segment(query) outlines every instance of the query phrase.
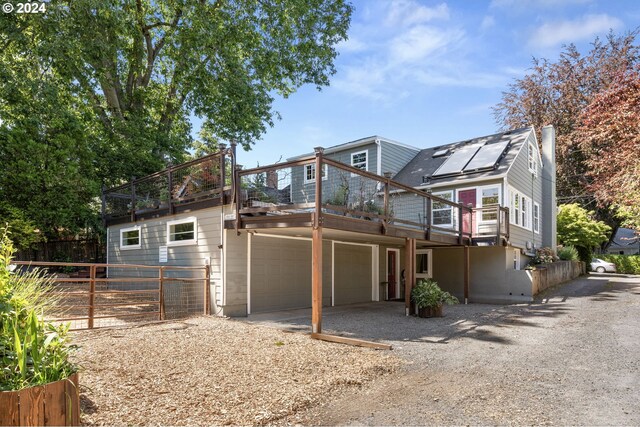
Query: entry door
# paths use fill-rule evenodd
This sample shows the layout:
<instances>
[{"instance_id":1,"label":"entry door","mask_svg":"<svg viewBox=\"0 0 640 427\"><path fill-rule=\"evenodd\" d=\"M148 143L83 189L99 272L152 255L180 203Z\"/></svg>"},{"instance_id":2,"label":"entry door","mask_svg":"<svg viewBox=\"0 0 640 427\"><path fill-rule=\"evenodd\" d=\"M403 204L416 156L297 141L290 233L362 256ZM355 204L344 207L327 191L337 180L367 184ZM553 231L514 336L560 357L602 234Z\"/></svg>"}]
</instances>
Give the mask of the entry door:
<instances>
[{"instance_id":1,"label":"entry door","mask_svg":"<svg viewBox=\"0 0 640 427\"><path fill-rule=\"evenodd\" d=\"M470 189L468 190L462 190L458 191L458 203L467 206L471 205L472 209L476 207L476 189ZM470 233L472 230L472 213L467 212L463 211L462 225L462 229L464 233Z\"/></svg>"},{"instance_id":2,"label":"entry door","mask_svg":"<svg viewBox=\"0 0 640 427\"><path fill-rule=\"evenodd\" d=\"M387 299L392 299L397 298L397 252L393 250L389 250L387 253L387 270L388 292Z\"/></svg>"}]
</instances>

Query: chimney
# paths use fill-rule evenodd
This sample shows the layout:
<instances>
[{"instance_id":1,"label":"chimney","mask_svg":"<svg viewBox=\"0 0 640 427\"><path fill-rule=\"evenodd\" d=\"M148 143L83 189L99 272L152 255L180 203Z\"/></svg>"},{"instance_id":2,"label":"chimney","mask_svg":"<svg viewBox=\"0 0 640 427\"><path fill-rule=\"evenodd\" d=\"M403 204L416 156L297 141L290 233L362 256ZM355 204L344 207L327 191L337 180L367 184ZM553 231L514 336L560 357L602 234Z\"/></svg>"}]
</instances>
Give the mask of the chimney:
<instances>
[{"instance_id":1,"label":"chimney","mask_svg":"<svg viewBox=\"0 0 640 427\"><path fill-rule=\"evenodd\" d=\"M547 125L542 128L542 151L541 153L543 166L542 171L542 210L541 214L542 228L542 243L543 247L549 247L556 251L557 249L557 209L556 186L556 139L555 130L552 125Z\"/></svg>"},{"instance_id":2,"label":"chimney","mask_svg":"<svg viewBox=\"0 0 640 427\"><path fill-rule=\"evenodd\" d=\"M277 189L278 187L278 172L274 170L268 170L266 174L266 187L269 188Z\"/></svg>"}]
</instances>

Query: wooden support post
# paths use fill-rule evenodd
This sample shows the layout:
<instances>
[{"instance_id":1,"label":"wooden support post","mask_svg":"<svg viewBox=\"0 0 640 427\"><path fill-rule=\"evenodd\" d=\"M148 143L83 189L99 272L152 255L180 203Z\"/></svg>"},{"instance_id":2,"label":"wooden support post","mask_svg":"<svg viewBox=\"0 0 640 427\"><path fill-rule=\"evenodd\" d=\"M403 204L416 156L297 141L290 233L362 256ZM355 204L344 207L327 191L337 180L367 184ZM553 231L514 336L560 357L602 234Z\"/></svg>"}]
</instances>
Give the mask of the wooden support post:
<instances>
[{"instance_id":1,"label":"wooden support post","mask_svg":"<svg viewBox=\"0 0 640 427\"><path fill-rule=\"evenodd\" d=\"M501 210L499 205L497 206L496 207L496 216L497 214L496 221L496 229L497 227L496 234L496 243L497 247L502 245L501 238Z\"/></svg>"},{"instance_id":2,"label":"wooden support post","mask_svg":"<svg viewBox=\"0 0 640 427\"><path fill-rule=\"evenodd\" d=\"M136 212L135 214L136 208L136 204L135 183L135 177L132 177L131 180L131 222L135 222L136 220Z\"/></svg>"},{"instance_id":3,"label":"wooden support post","mask_svg":"<svg viewBox=\"0 0 640 427\"><path fill-rule=\"evenodd\" d=\"M241 190L241 184L239 172L240 172L239 168L236 166L233 172L233 187L235 203L235 212L236 234L240 236L241 221L240 212L241 200L240 202Z\"/></svg>"},{"instance_id":4,"label":"wooden support post","mask_svg":"<svg viewBox=\"0 0 640 427\"><path fill-rule=\"evenodd\" d=\"M431 197L428 197L426 201L426 234L426 240L431 240L432 220L432 201Z\"/></svg>"},{"instance_id":5,"label":"wooden support post","mask_svg":"<svg viewBox=\"0 0 640 427\"><path fill-rule=\"evenodd\" d=\"M469 292L470 270L470 261L469 246L465 244L464 249L464 270L463 268L464 276L464 294L465 304L467 304L469 296Z\"/></svg>"},{"instance_id":6,"label":"wooden support post","mask_svg":"<svg viewBox=\"0 0 640 427\"><path fill-rule=\"evenodd\" d=\"M464 220L463 209L464 209L462 204L458 204L458 244L462 245L463 243L463 233L464 229L463 218Z\"/></svg>"},{"instance_id":7,"label":"wooden support post","mask_svg":"<svg viewBox=\"0 0 640 427\"><path fill-rule=\"evenodd\" d=\"M411 292L415 284L415 262L416 240L408 238L405 241L405 313L408 317L411 313Z\"/></svg>"},{"instance_id":8,"label":"wooden support post","mask_svg":"<svg viewBox=\"0 0 640 427\"><path fill-rule=\"evenodd\" d=\"M226 196L224 190L226 182L226 170L225 157L226 147L224 144L220 144L220 161L219 165L220 171L220 180L221 202L223 205L226 204Z\"/></svg>"},{"instance_id":9,"label":"wooden support post","mask_svg":"<svg viewBox=\"0 0 640 427\"><path fill-rule=\"evenodd\" d=\"M209 316L210 312L210 297L211 299L210 290L210 265L205 265L205 278L204 282L205 286L205 297L204 314Z\"/></svg>"},{"instance_id":10,"label":"wooden support post","mask_svg":"<svg viewBox=\"0 0 640 427\"><path fill-rule=\"evenodd\" d=\"M322 288L323 284L322 269L323 266L322 251L322 183L321 174L323 162L322 163L323 147L314 148L316 154L315 165L316 176L315 189L315 212L313 216L312 247L312 333L319 334L322 330Z\"/></svg>"},{"instance_id":11,"label":"wooden support post","mask_svg":"<svg viewBox=\"0 0 640 427\"><path fill-rule=\"evenodd\" d=\"M164 297L164 266L160 266L159 269L159 320L164 320L165 316Z\"/></svg>"},{"instance_id":12,"label":"wooden support post","mask_svg":"<svg viewBox=\"0 0 640 427\"><path fill-rule=\"evenodd\" d=\"M172 215L174 214L173 193L173 168L171 165L168 169L168 198L169 214Z\"/></svg>"},{"instance_id":13,"label":"wooden support post","mask_svg":"<svg viewBox=\"0 0 640 427\"><path fill-rule=\"evenodd\" d=\"M90 269L90 278L89 287L90 285L89 294L89 302L88 323L88 328L91 329L94 327L95 303L95 287L96 269L96 265L91 265L89 271Z\"/></svg>"},{"instance_id":14,"label":"wooden support post","mask_svg":"<svg viewBox=\"0 0 640 427\"><path fill-rule=\"evenodd\" d=\"M312 333L322 333L322 262L322 227L313 228L312 235Z\"/></svg>"}]
</instances>

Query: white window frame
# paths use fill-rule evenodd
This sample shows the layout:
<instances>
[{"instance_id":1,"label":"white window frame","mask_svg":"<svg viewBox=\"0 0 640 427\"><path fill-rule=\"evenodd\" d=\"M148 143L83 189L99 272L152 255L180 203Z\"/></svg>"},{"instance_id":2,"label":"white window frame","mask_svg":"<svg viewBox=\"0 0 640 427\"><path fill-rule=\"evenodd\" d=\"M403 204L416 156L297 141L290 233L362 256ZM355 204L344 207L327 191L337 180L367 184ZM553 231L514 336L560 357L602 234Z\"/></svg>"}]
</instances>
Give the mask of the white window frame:
<instances>
[{"instance_id":1,"label":"white window frame","mask_svg":"<svg viewBox=\"0 0 640 427\"><path fill-rule=\"evenodd\" d=\"M439 227L447 228L449 227L453 228L454 224L454 207L449 205L447 208L435 209L434 210L433 203L439 203L437 202L432 202L431 213L431 225ZM436 224L434 222L434 211L444 211L449 210L451 215L450 223ZM442 195L449 195L450 197L449 201L453 202L454 198L454 190L449 190L447 191L435 192L431 195L447 199Z\"/></svg>"},{"instance_id":2,"label":"white window frame","mask_svg":"<svg viewBox=\"0 0 640 427\"><path fill-rule=\"evenodd\" d=\"M181 219L169 221L166 224L166 236L167 246L179 246L192 245L197 244L198 236L197 217L190 217ZM184 224L187 223L194 223L194 238L188 240L172 241L170 240L171 236L171 227L177 225Z\"/></svg>"},{"instance_id":3,"label":"white window frame","mask_svg":"<svg viewBox=\"0 0 640 427\"><path fill-rule=\"evenodd\" d=\"M369 158L368 154L368 150L363 150L365 151L362 151L351 153L351 166L365 171L368 171L368 162ZM354 157L365 153L364 168L357 167L354 163ZM358 162L359 165L363 162Z\"/></svg>"},{"instance_id":4,"label":"white window frame","mask_svg":"<svg viewBox=\"0 0 640 427\"><path fill-rule=\"evenodd\" d=\"M425 254L428 255L427 269L427 273L417 272L415 273L416 279L427 279L433 277L433 249L417 249L416 252L416 256ZM416 269L417 267L417 261L416 263Z\"/></svg>"},{"instance_id":5,"label":"white window frame","mask_svg":"<svg viewBox=\"0 0 640 427\"><path fill-rule=\"evenodd\" d=\"M521 270L521 253L520 249L514 249L514 255L513 264L514 270Z\"/></svg>"},{"instance_id":6,"label":"white window frame","mask_svg":"<svg viewBox=\"0 0 640 427\"><path fill-rule=\"evenodd\" d=\"M532 230L533 214L533 203L531 198L510 187L510 223L517 226L530 231Z\"/></svg>"},{"instance_id":7,"label":"white window frame","mask_svg":"<svg viewBox=\"0 0 640 427\"><path fill-rule=\"evenodd\" d=\"M306 184L315 183L316 181L315 167L315 163L310 164L304 165L303 176L305 185ZM328 166L327 164L323 164L323 173L322 180L325 181L328 179ZM308 178L308 174L309 170L313 173L313 178Z\"/></svg>"},{"instance_id":8,"label":"white window frame","mask_svg":"<svg viewBox=\"0 0 640 427\"><path fill-rule=\"evenodd\" d=\"M497 205L500 206L502 202L502 190L500 184L496 184L494 185L490 185L479 187L477 187L476 192L477 203L478 207L484 207L483 200L483 193L482 195L483 190L492 189L498 189L498 200ZM480 215L479 224L486 224L495 223L497 219L492 219L484 220L484 214L489 212L481 211L479 217Z\"/></svg>"},{"instance_id":9,"label":"white window frame","mask_svg":"<svg viewBox=\"0 0 640 427\"><path fill-rule=\"evenodd\" d=\"M535 233L538 234L540 233L540 205L536 202L534 202L533 206L533 228Z\"/></svg>"},{"instance_id":10,"label":"white window frame","mask_svg":"<svg viewBox=\"0 0 640 427\"><path fill-rule=\"evenodd\" d=\"M536 148L532 142L528 142L528 168L530 172L536 176L537 176L538 170L538 166L536 152Z\"/></svg>"},{"instance_id":11,"label":"white window frame","mask_svg":"<svg viewBox=\"0 0 640 427\"><path fill-rule=\"evenodd\" d=\"M141 249L142 245L142 238L141 227L138 225L130 227L119 229L120 237L120 242L119 249L123 250ZM131 231L138 231L138 245L124 245L123 234Z\"/></svg>"}]
</instances>

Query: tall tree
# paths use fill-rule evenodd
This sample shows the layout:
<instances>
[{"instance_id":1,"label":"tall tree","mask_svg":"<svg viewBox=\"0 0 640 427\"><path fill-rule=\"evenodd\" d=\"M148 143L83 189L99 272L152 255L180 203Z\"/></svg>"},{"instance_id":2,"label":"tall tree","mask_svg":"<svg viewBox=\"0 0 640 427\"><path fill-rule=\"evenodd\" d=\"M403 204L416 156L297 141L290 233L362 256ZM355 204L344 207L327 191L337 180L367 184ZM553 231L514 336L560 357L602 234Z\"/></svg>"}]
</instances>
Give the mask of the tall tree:
<instances>
[{"instance_id":1,"label":"tall tree","mask_svg":"<svg viewBox=\"0 0 640 427\"><path fill-rule=\"evenodd\" d=\"M545 59L534 59L532 68L528 74L521 79L517 79L503 94L502 100L494 109L494 115L498 124L505 128L513 128L534 125L539 133L544 125L553 124L557 129L557 186L559 199L564 202L576 201L585 206L597 207L597 216L616 227L617 221L614 217L614 211L608 208L605 200L597 199L590 190L592 177L586 173L589 169L586 155L577 144L572 134L580 124L581 113L599 93L608 89L618 74L632 69L639 63L640 49L635 43L637 31L620 36L610 33L605 40L596 39L587 55L581 54L574 45L565 46L556 63Z\"/></svg>"},{"instance_id":2,"label":"tall tree","mask_svg":"<svg viewBox=\"0 0 640 427\"><path fill-rule=\"evenodd\" d=\"M235 140L248 148L278 116L272 105L276 94L287 97L304 84L326 86L335 70L336 44L346 38L352 7L346 0L199 0L52 0L43 14L6 14L0 21L0 153L7 168L0 172L0 197L18 207L27 198L23 211L34 220L38 211L53 221L37 220L37 224L50 230L68 228L69 221L59 222L58 217L80 220L81 214L73 206L86 205L96 195L100 183L113 184L160 169L170 161L174 163L184 159L191 144L190 115L203 118L203 127L213 140ZM38 192L26 186L20 196L13 192L24 178L16 175L20 171L34 179L45 164L53 170L53 165L68 162L73 173L52 172ZM69 215L59 215L51 206L60 199L60 187L81 187L75 200L69 200ZM19 145L32 148L15 157ZM29 201L36 196L41 198L39 207Z\"/></svg>"},{"instance_id":3,"label":"tall tree","mask_svg":"<svg viewBox=\"0 0 640 427\"><path fill-rule=\"evenodd\" d=\"M640 77L638 70L618 74L609 89L596 95L589 106L580 114L580 126L571 134L572 144L580 149L586 159L585 163L588 167L587 175L590 181L589 187L597 199L607 202L616 207L623 215L627 225L640 229Z\"/></svg>"}]
</instances>

